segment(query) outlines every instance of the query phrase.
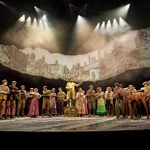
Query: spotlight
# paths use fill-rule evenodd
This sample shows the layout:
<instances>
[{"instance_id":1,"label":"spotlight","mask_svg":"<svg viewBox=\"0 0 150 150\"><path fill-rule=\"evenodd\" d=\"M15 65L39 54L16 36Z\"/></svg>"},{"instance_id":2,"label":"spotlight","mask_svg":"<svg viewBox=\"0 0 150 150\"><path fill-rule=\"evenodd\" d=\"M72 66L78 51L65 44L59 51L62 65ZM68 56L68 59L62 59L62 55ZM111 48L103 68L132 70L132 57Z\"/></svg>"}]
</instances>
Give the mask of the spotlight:
<instances>
[{"instance_id":1,"label":"spotlight","mask_svg":"<svg viewBox=\"0 0 150 150\"><path fill-rule=\"evenodd\" d=\"M124 6L124 8L127 12L129 10L130 6L130 4L126 4L128 5Z\"/></svg>"},{"instance_id":2,"label":"spotlight","mask_svg":"<svg viewBox=\"0 0 150 150\"><path fill-rule=\"evenodd\" d=\"M130 27L128 23L121 17L119 17L119 25L120 25L123 32L127 31L127 29L128 31Z\"/></svg>"},{"instance_id":3,"label":"spotlight","mask_svg":"<svg viewBox=\"0 0 150 150\"><path fill-rule=\"evenodd\" d=\"M22 15L19 19L19 21L24 22L25 20L25 15Z\"/></svg>"},{"instance_id":4,"label":"spotlight","mask_svg":"<svg viewBox=\"0 0 150 150\"><path fill-rule=\"evenodd\" d=\"M122 17L126 17L128 13L130 6L130 4L128 4L124 6L119 8L117 11L117 14Z\"/></svg>"},{"instance_id":5,"label":"spotlight","mask_svg":"<svg viewBox=\"0 0 150 150\"><path fill-rule=\"evenodd\" d=\"M112 33L111 24L110 20L108 20L106 26L106 33L111 34Z\"/></svg>"},{"instance_id":6,"label":"spotlight","mask_svg":"<svg viewBox=\"0 0 150 150\"><path fill-rule=\"evenodd\" d=\"M116 19L114 17L113 22L113 26L112 24L113 30L114 33L117 32L119 25Z\"/></svg>"},{"instance_id":7,"label":"spotlight","mask_svg":"<svg viewBox=\"0 0 150 150\"><path fill-rule=\"evenodd\" d=\"M37 21L35 17L33 20L33 25L37 25Z\"/></svg>"},{"instance_id":8,"label":"spotlight","mask_svg":"<svg viewBox=\"0 0 150 150\"><path fill-rule=\"evenodd\" d=\"M104 35L105 31L105 22L103 21L100 27L100 33L103 33Z\"/></svg>"},{"instance_id":9,"label":"spotlight","mask_svg":"<svg viewBox=\"0 0 150 150\"><path fill-rule=\"evenodd\" d=\"M98 22L94 30L94 31L98 31L100 26L100 22L99 24Z\"/></svg>"},{"instance_id":10,"label":"spotlight","mask_svg":"<svg viewBox=\"0 0 150 150\"><path fill-rule=\"evenodd\" d=\"M28 17L26 21L30 23L31 21L31 17Z\"/></svg>"},{"instance_id":11,"label":"spotlight","mask_svg":"<svg viewBox=\"0 0 150 150\"><path fill-rule=\"evenodd\" d=\"M34 7L34 8L37 13L40 17L44 15L45 12L41 9L35 6Z\"/></svg>"},{"instance_id":12,"label":"spotlight","mask_svg":"<svg viewBox=\"0 0 150 150\"><path fill-rule=\"evenodd\" d=\"M85 22L84 18L79 15L78 14L77 23L78 24L83 24Z\"/></svg>"},{"instance_id":13,"label":"spotlight","mask_svg":"<svg viewBox=\"0 0 150 150\"><path fill-rule=\"evenodd\" d=\"M4 2L0 1L0 4L4 6L7 6Z\"/></svg>"},{"instance_id":14,"label":"spotlight","mask_svg":"<svg viewBox=\"0 0 150 150\"><path fill-rule=\"evenodd\" d=\"M42 18L45 22L46 21L46 17L47 18L45 14L44 14Z\"/></svg>"}]
</instances>

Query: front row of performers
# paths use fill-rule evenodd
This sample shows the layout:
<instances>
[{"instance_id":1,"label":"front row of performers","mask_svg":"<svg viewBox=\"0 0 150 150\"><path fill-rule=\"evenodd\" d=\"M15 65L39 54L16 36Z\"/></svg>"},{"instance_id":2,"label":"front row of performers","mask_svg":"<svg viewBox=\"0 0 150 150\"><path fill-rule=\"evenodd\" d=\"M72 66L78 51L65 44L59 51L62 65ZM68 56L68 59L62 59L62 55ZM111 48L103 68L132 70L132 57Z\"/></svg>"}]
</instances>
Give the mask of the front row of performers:
<instances>
[{"instance_id":1,"label":"front row of performers","mask_svg":"<svg viewBox=\"0 0 150 150\"><path fill-rule=\"evenodd\" d=\"M86 92L81 88L79 86L83 83L77 84L71 79L66 85L67 93L63 92L61 86L56 94L55 87L50 90L45 86L43 86L43 93L41 94L39 93L37 88L30 88L30 92L27 92L24 85L22 85L19 90L16 85L18 83L14 80L10 86L7 86L8 82L5 78L0 86L0 119L4 119L18 117L22 116L22 117L26 116L33 117L39 116L39 99L42 100L42 107L40 110L42 117L47 116L64 116L64 107L76 107L78 112L78 116L90 116L88 117L97 116L109 116L107 117L115 116L118 118L122 117L123 118L132 118L141 117L141 108L142 104L148 119L149 118L150 104L150 81L143 83L143 87L139 90L136 90L134 86L130 85L124 89L120 83L115 83L115 87L107 87L106 91L104 92L101 87L97 87L95 92L93 85L90 85L88 90ZM75 92L75 87L78 87L78 92Z\"/></svg>"}]
</instances>

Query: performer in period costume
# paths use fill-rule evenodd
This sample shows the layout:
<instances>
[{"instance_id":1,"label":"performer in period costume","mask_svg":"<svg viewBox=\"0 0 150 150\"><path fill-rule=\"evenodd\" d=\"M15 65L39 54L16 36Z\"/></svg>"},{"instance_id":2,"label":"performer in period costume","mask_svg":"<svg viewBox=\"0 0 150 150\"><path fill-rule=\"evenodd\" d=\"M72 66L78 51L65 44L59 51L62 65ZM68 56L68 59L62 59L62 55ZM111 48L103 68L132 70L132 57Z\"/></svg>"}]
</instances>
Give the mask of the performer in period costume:
<instances>
[{"instance_id":1,"label":"performer in period costume","mask_svg":"<svg viewBox=\"0 0 150 150\"><path fill-rule=\"evenodd\" d=\"M87 91L86 95L88 104L88 112L89 116L97 114L96 113L96 94L94 88L93 90L93 85L90 85L89 88L91 88Z\"/></svg>"},{"instance_id":2,"label":"performer in period costume","mask_svg":"<svg viewBox=\"0 0 150 150\"><path fill-rule=\"evenodd\" d=\"M58 115L63 115L64 113L64 104L66 97L66 96L65 92L63 92L61 87L58 88L57 99L57 111Z\"/></svg>"},{"instance_id":3,"label":"performer in period costume","mask_svg":"<svg viewBox=\"0 0 150 150\"><path fill-rule=\"evenodd\" d=\"M39 114L39 100L41 96L40 95L37 88L36 89L35 87L34 92L30 93L32 92L29 93L34 96L33 97L31 101L28 115L30 117L37 117Z\"/></svg>"},{"instance_id":4,"label":"performer in period costume","mask_svg":"<svg viewBox=\"0 0 150 150\"><path fill-rule=\"evenodd\" d=\"M122 89L121 84L117 83L115 83L115 88L113 92L113 96L115 99L115 108L117 119L119 119L120 115L124 115L122 116L125 117L125 102L123 96L123 87Z\"/></svg>"},{"instance_id":5,"label":"performer in period costume","mask_svg":"<svg viewBox=\"0 0 150 150\"><path fill-rule=\"evenodd\" d=\"M19 93L18 87L16 87L17 82L16 81L12 81L12 85L9 86L10 92L10 94L9 101L7 101L8 105L7 103L7 113L9 108L10 110L10 114L11 118L15 118L14 117L16 114L16 103L18 99L18 91Z\"/></svg>"},{"instance_id":6,"label":"performer in period costume","mask_svg":"<svg viewBox=\"0 0 150 150\"><path fill-rule=\"evenodd\" d=\"M6 103L7 97L7 96L9 93L10 92L8 87L7 84L8 83L7 80L3 79L5 80L2 80L2 85L0 85L0 119L2 119L4 114L5 114Z\"/></svg>"},{"instance_id":7,"label":"performer in period costume","mask_svg":"<svg viewBox=\"0 0 150 150\"><path fill-rule=\"evenodd\" d=\"M28 115L31 102L32 98L33 100L34 94L33 96L34 88L30 88L30 90L31 91L27 92L27 95L26 106L25 111L26 109L25 114Z\"/></svg>"},{"instance_id":8,"label":"performer in period costume","mask_svg":"<svg viewBox=\"0 0 150 150\"><path fill-rule=\"evenodd\" d=\"M81 89L83 88L79 88L78 91L78 93L76 95L76 106L78 111L78 115L80 116L89 114L88 113L87 106L87 102L86 95L85 95L83 90Z\"/></svg>"},{"instance_id":9,"label":"performer in period costume","mask_svg":"<svg viewBox=\"0 0 150 150\"><path fill-rule=\"evenodd\" d=\"M143 86L141 89L144 93L144 97L149 110L150 113L150 81L146 82L146 80L143 84L144 88Z\"/></svg>"},{"instance_id":10,"label":"performer in period costume","mask_svg":"<svg viewBox=\"0 0 150 150\"><path fill-rule=\"evenodd\" d=\"M57 111L56 100L56 95L55 88L52 88L50 96L51 109L51 113L54 117L55 116L57 115Z\"/></svg>"},{"instance_id":11,"label":"performer in period costume","mask_svg":"<svg viewBox=\"0 0 150 150\"><path fill-rule=\"evenodd\" d=\"M70 77L69 81L66 86L67 92L67 100L71 102L70 106L71 104L71 106L75 106L75 87L77 87L81 85L82 83L77 84L74 82L73 81L72 77L71 79Z\"/></svg>"},{"instance_id":12,"label":"performer in period costume","mask_svg":"<svg viewBox=\"0 0 150 150\"><path fill-rule=\"evenodd\" d=\"M23 117L26 115L24 114L25 108L27 93L27 91L25 89L25 85L22 85L21 88L21 90L19 90L19 96L18 103L17 116L20 116L20 110L21 112L21 116Z\"/></svg>"},{"instance_id":13,"label":"performer in period costume","mask_svg":"<svg viewBox=\"0 0 150 150\"><path fill-rule=\"evenodd\" d=\"M104 97L105 97L104 93L101 88L102 87L98 87L96 91L97 107L97 113L98 115L102 115L102 116L106 114L105 100Z\"/></svg>"},{"instance_id":14,"label":"performer in period costume","mask_svg":"<svg viewBox=\"0 0 150 150\"><path fill-rule=\"evenodd\" d=\"M107 87L106 91L105 92L105 96L106 106L107 116L113 116L114 114L113 100L113 95L112 88L111 87Z\"/></svg>"},{"instance_id":15,"label":"performer in period costume","mask_svg":"<svg viewBox=\"0 0 150 150\"><path fill-rule=\"evenodd\" d=\"M136 90L134 86L133 85L129 85L128 88L128 90L129 94L127 98L128 98L129 105L130 113L131 118L136 117L137 117L137 102L135 96Z\"/></svg>"},{"instance_id":16,"label":"performer in period costume","mask_svg":"<svg viewBox=\"0 0 150 150\"><path fill-rule=\"evenodd\" d=\"M47 113L47 109L49 113L50 118L51 116L51 108L50 97L51 91L47 89L47 86L43 86L43 97L42 110L42 114L41 112L42 116L45 116Z\"/></svg>"}]
</instances>

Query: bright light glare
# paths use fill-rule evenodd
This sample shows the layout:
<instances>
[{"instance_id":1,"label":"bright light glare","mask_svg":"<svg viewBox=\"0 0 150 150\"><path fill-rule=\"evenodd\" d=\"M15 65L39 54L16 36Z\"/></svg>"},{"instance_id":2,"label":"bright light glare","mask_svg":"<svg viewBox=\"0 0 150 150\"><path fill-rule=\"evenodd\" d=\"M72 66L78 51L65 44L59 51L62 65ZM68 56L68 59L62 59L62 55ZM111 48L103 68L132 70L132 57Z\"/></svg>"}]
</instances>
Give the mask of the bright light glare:
<instances>
[{"instance_id":1,"label":"bright light glare","mask_svg":"<svg viewBox=\"0 0 150 150\"><path fill-rule=\"evenodd\" d=\"M103 21L100 27L100 33L103 33L104 35L105 31L105 22Z\"/></svg>"},{"instance_id":2,"label":"bright light glare","mask_svg":"<svg viewBox=\"0 0 150 150\"><path fill-rule=\"evenodd\" d=\"M25 20L25 15L22 15L19 19L19 21L24 22Z\"/></svg>"},{"instance_id":3,"label":"bright light glare","mask_svg":"<svg viewBox=\"0 0 150 150\"><path fill-rule=\"evenodd\" d=\"M78 14L77 23L77 24L81 24L85 23L85 19L79 15Z\"/></svg>"},{"instance_id":4,"label":"bright light glare","mask_svg":"<svg viewBox=\"0 0 150 150\"><path fill-rule=\"evenodd\" d=\"M94 31L98 31L100 27L100 23L97 23L96 27L95 27Z\"/></svg>"},{"instance_id":5,"label":"bright light glare","mask_svg":"<svg viewBox=\"0 0 150 150\"><path fill-rule=\"evenodd\" d=\"M106 33L110 33L109 34L112 32L111 23L109 19L106 25Z\"/></svg>"},{"instance_id":6,"label":"bright light glare","mask_svg":"<svg viewBox=\"0 0 150 150\"><path fill-rule=\"evenodd\" d=\"M114 33L118 31L119 25L116 19L114 17L113 22L113 26L112 24L113 30Z\"/></svg>"},{"instance_id":7,"label":"bright light glare","mask_svg":"<svg viewBox=\"0 0 150 150\"><path fill-rule=\"evenodd\" d=\"M43 15L42 19L45 21L46 21L46 15Z\"/></svg>"},{"instance_id":8,"label":"bright light glare","mask_svg":"<svg viewBox=\"0 0 150 150\"><path fill-rule=\"evenodd\" d=\"M122 17L126 17L128 13L130 6L130 4L128 4L124 6L119 8L117 11L117 15Z\"/></svg>"},{"instance_id":9,"label":"bright light glare","mask_svg":"<svg viewBox=\"0 0 150 150\"><path fill-rule=\"evenodd\" d=\"M119 17L119 24L123 32L129 30L130 28L129 24L121 17Z\"/></svg>"},{"instance_id":10,"label":"bright light glare","mask_svg":"<svg viewBox=\"0 0 150 150\"><path fill-rule=\"evenodd\" d=\"M31 22L31 17L28 17L27 20L27 22Z\"/></svg>"}]
</instances>

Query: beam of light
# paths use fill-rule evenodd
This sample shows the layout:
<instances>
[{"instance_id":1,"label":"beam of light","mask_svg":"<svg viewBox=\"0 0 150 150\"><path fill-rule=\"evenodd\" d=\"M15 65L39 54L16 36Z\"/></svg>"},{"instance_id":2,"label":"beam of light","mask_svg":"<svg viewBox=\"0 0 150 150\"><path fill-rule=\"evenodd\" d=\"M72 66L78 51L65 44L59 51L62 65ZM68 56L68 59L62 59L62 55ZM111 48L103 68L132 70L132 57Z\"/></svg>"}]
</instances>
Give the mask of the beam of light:
<instances>
[{"instance_id":1,"label":"beam of light","mask_svg":"<svg viewBox=\"0 0 150 150\"><path fill-rule=\"evenodd\" d=\"M7 6L4 2L0 1L0 4L4 6Z\"/></svg>"},{"instance_id":2,"label":"beam of light","mask_svg":"<svg viewBox=\"0 0 150 150\"><path fill-rule=\"evenodd\" d=\"M96 27L95 27L94 31L98 31L100 27L100 23L97 23Z\"/></svg>"},{"instance_id":3,"label":"beam of light","mask_svg":"<svg viewBox=\"0 0 150 150\"><path fill-rule=\"evenodd\" d=\"M74 41L71 46L75 49L81 47L82 47L82 46L89 38L93 32L93 26L88 22L86 18L79 15L78 15L74 30L74 36L73 34Z\"/></svg>"},{"instance_id":4,"label":"beam of light","mask_svg":"<svg viewBox=\"0 0 150 150\"><path fill-rule=\"evenodd\" d=\"M122 32L125 32L130 29L130 27L128 23L121 17L119 17L119 25L121 28Z\"/></svg>"},{"instance_id":5,"label":"beam of light","mask_svg":"<svg viewBox=\"0 0 150 150\"><path fill-rule=\"evenodd\" d=\"M130 6L130 4L128 4L126 5L121 7L116 10L117 15L125 18L127 16Z\"/></svg>"},{"instance_id":6,"label":"beam of light","mask_svg":"<svg viewBox=\"0 0 150 150\"><path fill-rule=\"evenodd\" d=\"M44 14L42 18L42 20L46 21L47 19L46 15Z\"/></svg>"},{"instance_id":7,"label":"beam of light","mask_svg":"<svg viewBox=\"0 0 150 150\"><path fill-rule=\"evenodd\" d=\"M117 33L118 31L119 25L116 19L114 17L112 27L113 33Z\"/></svg>"},{"instance_id":8,"label":"beam of light","mask_svg":"<svg viewBox=\"0 0 150 150\"><path fill-rule=\"evenodd\" d=\"M29 22L31 22L31 17L28 17L26 21Z\"/></svg>"},{"instance_id":9,"label":"beam of light","mask_svg":"<svg viewBox=\"0 0 150 150\"><path fill-rule=\"evenodd\" d=\"M35 11L36 11L39 16L43 16L45 13L46 12L36 6L34 6Z\"/></svg>"},{"instance_id":10,"label":"beam of light","mask_svg":"<svg viewBox=\"0 0 150 150\"><path fill-rule=\"evenodd\" d=\"M108 20L106 26L106 33L111 34L112 33L112 29L110 20Z\"/></svg>"},{"instance_id":11,"label":"beam of light","mask_svg":"<svg viewBox=\"0 0 150 150\"><path fill-rule=\"evenodd\" d=\"M84 18L79 15L78 16L77 21L77 25L84 24L86 22Z\"/></svg>"},{"instance_id":12,"label":"beam of light","mask_svg":"<svg viewBox=\"0 0 150 150\"><path fill-rule=\"evenodd\" d=\"M30 27L30 26L32 22L31 21L31 17L28 17L26 21L28 27Z\"/></svg>"},{"instance_id":13,"label":"beam of light","mask_svg":"<svg viewBox=\"0 0 150 150\"><path fill-rule=\"evenodd\" d=\"M25 15L22 15L19 19L19 21L24 22L25 22Z\"/></svg>"},{"instance_id":14,"label":"beam of light","mask_svg":"<svg viewBox=\"0 0 150 150\"><path fill-rule=\"evenodd\" d=\"M105 22L103 21L100 27L100 33L105 34Z\"/></svg>"},{"instance_id":15,"label":"beam of light","mask_svg":"<svg viewBox=\"0 0 150 150\"><path fill-rule=\"evenodd\" d=\"M130 8L130 4L128 4L117 8L115 8L111 10L109 10L103 14L104 18L111 18L109 17L114 18L120 18L118 17L126 18L128 14Z\"/></svg>"},{"instance_id":16,"label":"beam of light","mask_svg":"<svg viewBox=\"0 0 150 150\"><path fill-rule=\"evenodd\" d=\"M35 17L33 20L33 24L32 25L33 27L37 27L38 26L37 19Z\"/></svg>"}]
</instances>

